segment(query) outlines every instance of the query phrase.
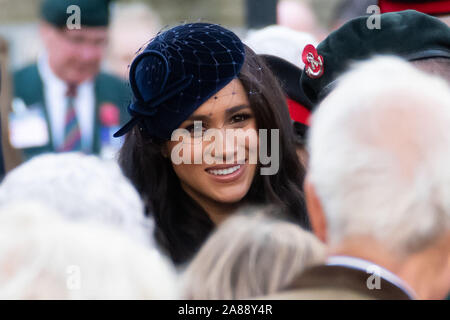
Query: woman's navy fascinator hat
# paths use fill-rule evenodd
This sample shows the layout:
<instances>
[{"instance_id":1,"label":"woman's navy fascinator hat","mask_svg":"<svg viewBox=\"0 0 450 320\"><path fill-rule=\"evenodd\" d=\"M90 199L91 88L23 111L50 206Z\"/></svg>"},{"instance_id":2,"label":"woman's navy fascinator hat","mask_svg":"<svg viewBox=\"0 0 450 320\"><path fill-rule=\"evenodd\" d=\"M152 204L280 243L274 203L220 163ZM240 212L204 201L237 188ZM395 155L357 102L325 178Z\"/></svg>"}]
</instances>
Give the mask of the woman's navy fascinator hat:
<instances>
[{"instance_id":1,"label":"woman's navy fascinator hat","mask_svg":"<svg viewBox=\"0 0 450 320\"><path fill-rule=\"evenodd\" d=\"M218 25L205 23L194 23L177 26L157 35L133 61L130 67L129 78L130 84L133 94L133 100L126 109L133 118L114 134L114 137L122 136L132 129L135 125L139 125L149 136L164 139L170 139L172 132L184 121L202 104L237 77L243 64L245 56L244 46L240 39L232 32Z\"/></svg>"}]
</instances>

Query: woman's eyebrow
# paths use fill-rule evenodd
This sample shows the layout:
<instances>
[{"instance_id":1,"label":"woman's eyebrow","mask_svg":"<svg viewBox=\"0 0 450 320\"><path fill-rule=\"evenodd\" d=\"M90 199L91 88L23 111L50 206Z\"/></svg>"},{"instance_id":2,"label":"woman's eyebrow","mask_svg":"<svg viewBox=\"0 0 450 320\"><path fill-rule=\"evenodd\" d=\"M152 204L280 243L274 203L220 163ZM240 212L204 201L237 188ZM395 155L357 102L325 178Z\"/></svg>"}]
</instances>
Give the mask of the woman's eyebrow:
<instances>
[{"instance_id":1,"label":"woman's eyebrow","mask_svg":"<svg viewBox=\"0 0 450 320\"><path fill-rule=\"evenodd\" d=\"M248 105L241 105L233 107L232 107L228 109L225 111L225 115L230 115L235 113L243 109L250 108Z\"/></svg>"},{"instance_id":2,"label":"woman's eyebrow","mask_svg":"<svg viewBox=\"0 0 450 320\"><path fill-rule=\"evenodd\" d=\"M225 115L228 116L243 109L250 108L248 105L238 105L240 106L235 106L225 110ZM210 115L192 115L186 120L192 121L196 121L199 120L207 122L210 118Z\"/></svg>"},{"instance_id":3,"label":"woman's eyebrow","mask_svg":"<svg viewBox=\"0 0 450 320\"><path fill-rule=\"evenodd\" d=\"M198 120L205 121L205 122L211 118L207 115L192 115L186 120L194 121Z\"/></svg>"}]
</instances>

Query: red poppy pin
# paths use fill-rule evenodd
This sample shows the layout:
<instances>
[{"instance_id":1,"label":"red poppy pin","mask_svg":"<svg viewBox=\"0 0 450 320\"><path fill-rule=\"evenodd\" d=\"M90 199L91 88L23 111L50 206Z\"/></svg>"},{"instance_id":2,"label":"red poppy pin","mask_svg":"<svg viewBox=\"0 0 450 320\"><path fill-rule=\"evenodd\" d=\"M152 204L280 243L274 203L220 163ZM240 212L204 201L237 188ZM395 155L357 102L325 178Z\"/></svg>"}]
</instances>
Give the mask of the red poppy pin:
<instances>
[{"instance_id":1,"label":"red poppy pin","mask_svg":"<svg viewBox=\"0 0 450 320\"><path fill-rule=\"evenodd\" d=\"M304 50L302 54L302 59L305 65L305 71L308 76L313 79L319 78L324 74L323 56L319 55L316 49L313 45L309 44L309 45L305 46Z\"/></svg>"},{"instance_id":2,"label":"red poppy pin","mask_svg":"<svg viewBox=\"0 0 450 320\"><path fill-rule=\"evenodd\" d=\"M119 109L113 104L111 103L105 103L101 105L100 110L100 115L99 113L101 124L106 127L118 126L119 125L120 113Z\"/></svg>"}]
</instances>

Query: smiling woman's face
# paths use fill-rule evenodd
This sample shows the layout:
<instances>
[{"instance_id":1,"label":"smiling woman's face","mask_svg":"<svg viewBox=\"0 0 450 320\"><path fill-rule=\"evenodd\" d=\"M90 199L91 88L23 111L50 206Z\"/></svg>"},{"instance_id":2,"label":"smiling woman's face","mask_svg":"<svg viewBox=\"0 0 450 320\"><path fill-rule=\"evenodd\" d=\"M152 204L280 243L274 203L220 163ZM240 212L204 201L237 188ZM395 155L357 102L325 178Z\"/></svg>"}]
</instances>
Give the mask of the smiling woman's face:
<instances>
[{"instance_id":1,"label":"smiling woman's face","mask_svg":"<svg viewBox=\"0 0 450 320\"><path fill-rule=\"evenodd\" d=\"M179 129L187 129L196 140L187 146L190 151L190 164L183 163L174 165L172 157L173 168L181 183L182 188L194 199L201 204L205 201L232 204L239 202L248 192L254 177L257 164L252 159L251 154L257 155L258 143L256 121L245 90L240 81L235 79L203 104L185 121L181 124ZM219 129L225 135L225 129L240 129L242 139L237 138L233 143L225 143L224 137L224 146L219 148L212 142L194 136L194 132L205 131L209 129ZM209 148L214 163L208 164L204 160L199 164L194 164L194 157L200 157ZM167 155L171 156L175 146L183 142L175 141L168 141L167 146ZM201 121L201 128L197 125L194 129L194 121ZM243 138L245 134L253 138ZM183 157L183 150L178 154Z\"/></svg>"}]
</instances>

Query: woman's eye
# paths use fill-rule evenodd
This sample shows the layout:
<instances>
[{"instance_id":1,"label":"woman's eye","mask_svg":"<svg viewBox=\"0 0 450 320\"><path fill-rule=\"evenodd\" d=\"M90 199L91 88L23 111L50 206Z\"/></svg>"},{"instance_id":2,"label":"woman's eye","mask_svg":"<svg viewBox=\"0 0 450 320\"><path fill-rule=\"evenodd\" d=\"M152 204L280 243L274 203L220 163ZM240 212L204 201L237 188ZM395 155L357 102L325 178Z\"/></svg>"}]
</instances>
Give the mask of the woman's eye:
<instances>
[{"instance_id":1,"label":"woman's eye","mask_svg":"<svg viewBox=\"0 0 450 320\"><path fill-rule=\"evenodd\" d=\"M185 129L191 133L191 135L200 134L204 134L202 133L206 130L203 125L199 124L194 124L187 126Z\"/></svg>"},{"instance_id":2,"label":"woman's eye","mask_svg":"<svg viewBox=\"0 0 450 320\"><path fill-rule=\"evenodd\" d=\"M190 132L192 132L196 130L202 130L202 126L191 124L193 125L186 126L188 127L184 128Z\"/></svg>"},{"instance_id":3,"label":"woman's eye","mask_svg":"<svg viewBox=\"0 0 450 320\"><path fill-rule=\"evenodd\" d=\"M251 116L250 114L246 114L242 113L244 114L239 114L235 115L231 118L231 122L234 123L241 122L246 120L250 118Z\"/></svg>"}]
</instances>

